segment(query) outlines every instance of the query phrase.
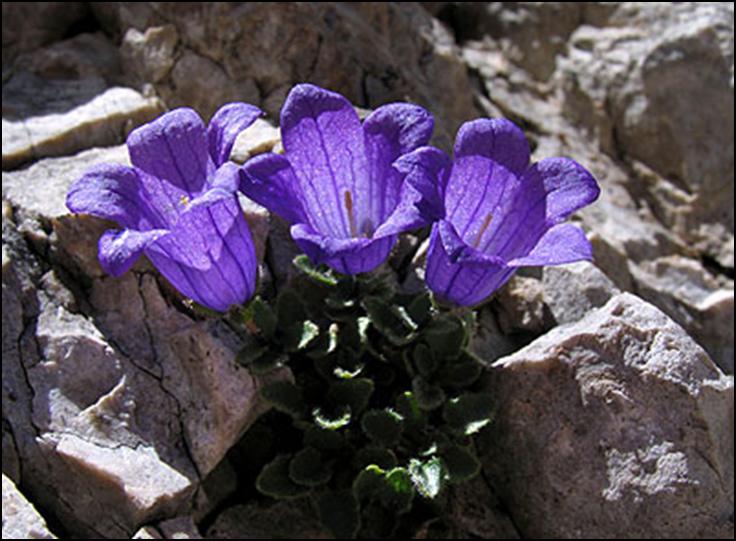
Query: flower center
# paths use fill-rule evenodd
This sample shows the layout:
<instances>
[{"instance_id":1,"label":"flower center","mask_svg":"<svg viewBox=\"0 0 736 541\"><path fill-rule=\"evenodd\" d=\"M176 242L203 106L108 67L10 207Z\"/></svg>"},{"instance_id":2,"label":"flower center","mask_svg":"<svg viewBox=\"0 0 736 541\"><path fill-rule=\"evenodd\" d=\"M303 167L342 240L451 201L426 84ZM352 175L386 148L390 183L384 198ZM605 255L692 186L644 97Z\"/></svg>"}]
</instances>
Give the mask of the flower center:
<instances>
[{"instance_id":1,"label":"flower center","mask_svg":"<svg viewBox=\"0 0 736 541\"><path fill-rule=\"evenodd\" d=\"M488 213L485 218L475 238L473 245L474 248L478 248L481 240L485 232L488 228L492 220L492 213Z\"/></svg>"},{"instance_id":2,"label":"flower center","mask_svg":"<svg viewBox=\"0 0 736 541\"><path fill-rule=\"evenodd\" d=\"M180 205L186 208L189 205L190 201L190 200L189 196L185 195L181 195L179 199L179 201Z\"/></svg>"},{"instance_id":3,"label":"flower center","mask_svg":"<svg viewBox=\"0 0 736 541\"><path fill-rule=\"evenodd\" d=\"M351 237L357 237L357 231L353 209L353 205L352 196L350 190L346 190L344 194L344 203L347 213L349 224L349 228Z\"/></svg>"}]
</instances>

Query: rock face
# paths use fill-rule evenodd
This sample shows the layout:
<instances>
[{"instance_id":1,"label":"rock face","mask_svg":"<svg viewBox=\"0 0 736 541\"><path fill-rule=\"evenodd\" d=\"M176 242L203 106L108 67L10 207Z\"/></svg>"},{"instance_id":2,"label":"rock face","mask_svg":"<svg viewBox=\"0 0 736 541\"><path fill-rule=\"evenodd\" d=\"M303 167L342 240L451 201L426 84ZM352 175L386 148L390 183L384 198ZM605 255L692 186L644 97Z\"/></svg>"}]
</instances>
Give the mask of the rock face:
<instances>
[{"instance_id":1,"label":"rock face","mask_svg":"<svg viewBox=\"0 0 736 541\"><path fill-rule=\"evenodd\" d=\"M524 537L671 537L684 535L695 537L729 537L733 531L733 378L723 375L698 345L677 325L656 308L629 294L618 295L574 325L559 327L519 351L494 363L487 384L497 397L499 407L484 468L496 486Z\"/></svg>"},{"instance_id":2,"label":"rock face","mask_svg":"<svg viewBox=\"0 0 736 541\"><path fill-rule=\"evenodd\" d=\"M143 258L122 278L107 277L97 262L97 238L114 224L68 213L64 201L69 185L92 164L129 161L123 142L131 130L168 109L186 104L207 118L224 102L239 100L258 105L269 114L239 137L231 157L237 163L263 151L281 151L277 114L291 85L307 81L344 93L359 108L373 108L390 101L409 100L430 108L436 119L434 143L449 151L459 123L480 116L506 116L521 126L531 142L534 159L570 155L593 172L603 188L600 201L576 215L594 245L594 262L521 272L479 311L471 349L490 367L487 382L498 399L497 420L485 442L484 475L447 496L452 531L483 537L733 537L733 380L733 338L733 5L729 3L468 2L448 3L3 3L3 537L173 538L325 535L307 507L232 499L239 480L227 455L262 409L257 398L260 381L234 363L235 353L252 338L226 319L198 314ZM298 251L284 221L242 197L260 261L261 292L270 296L294 274L291 261ZM422 232L402 238L389 264L405 291L420 291L426 243Z\"/></svg>"}]
</instances>

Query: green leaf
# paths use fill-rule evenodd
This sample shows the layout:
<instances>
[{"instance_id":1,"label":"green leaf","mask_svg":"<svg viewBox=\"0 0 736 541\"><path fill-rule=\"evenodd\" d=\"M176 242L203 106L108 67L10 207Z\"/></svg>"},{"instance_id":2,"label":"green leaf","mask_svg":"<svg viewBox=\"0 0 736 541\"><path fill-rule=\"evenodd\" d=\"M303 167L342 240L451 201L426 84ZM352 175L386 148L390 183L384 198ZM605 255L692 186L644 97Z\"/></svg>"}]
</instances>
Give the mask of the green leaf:
<instances>
[{"instance_id":1,"label":"green leaf","mask_svg":"<svg viewBox=\"0 0 736 541\"><path fill-rule=\"evenodd\" d=\"M423 343L419 343L414 348L412 355L414 363L413 363L419 373L420 374L425 377L431 377L439 366L436 357L431 352L429 347Z\"/></svg>"},{"instance_id":2,"label":"green leaf","mask_svg":"<svg viewBox=\"0 0 736 541\"><path fill-rule=\"evenodd\" d=\"M247 367L256 359L267 352L271 346L253 340L240 349L235 358L236 362L241 365Z\"/></svg>"},{"instance_id":3,"label":"green leaf","mask_svg":"<svg viewBox=\"0 0 736 541\"><path fill-rule=\"evenodd\" d=\"M401 416L395 412L388 410L376 410L368 410L363 416L361 420L361 426L365 434L376 444L391 447L398 443L403 429Z\"/></svg>"},{"instance_id":4,"label":"green leaf","mask_svg":"<svg viewBox=\"0 0 736 541\"><path fill-rule=\"evenodd\" d=\"M443 413L443 417L448 424L454 431L464 435L470 435L476 433L492 421L493 403L491 395L484 393L465 393L456 398L449 400L445 406Z\"/></svg>"},{"instance_id":5,"label":"green leaf","mask_svg":"<svg viewBox=\"0 0 736 541\"><path fill-rule=\"evenodd\" d=\"M288 355L282 352L269 350L262 355L253 360L249 367L252 374L257 376L266 374L278 368L285 366L288 362Z\"/></svg>"},{"instance_id":6,"label":"green leaf","mask_svg":"<svg viewBox=\"0 0 736 541\"><path fill-rule=\"evenodd\" d=\"M447 470L448 481L452 483L458 483L467 481L473 478L479 473L481 466L480 462L471 448L457 445L452 445L442 449L441 456Z\"/></svg>"},{"instance_id":7,"label":"green leaf","mask_svg":"<svg viewBox=\"0 0 736 541\"><path fill-rule=\"evenodd\" d=\"M338 281L331 270L325 265L316 266L306 254L300 254L295 257L293 261L294 266L308 277L319 284L333 287L337 285Z\"/></svg>"},{"instance_id":8,"label":"green leaf","mask_svg":"<svg viewBox=\"0 0 736 541\"><path fill-rule=\"evenodd\" d=\"M416 296L409 304L406 309L408 315L417 325L421 326L427 323L434 313L434 309L430 295L427 291Z\"/></svg>"},{"instance_id":9,"label":"green leaf","mask_svg":"<svg viewBox=\"0 0 736 541\"><path fill-rule=\"evenodd\" d=\"M338 431L318 426L309 426L304 433L303 442L305 446L310 446L324 452L332 452L337 451L344 446L344 438Z\"/></svg>"},{"instance_id":10,"label":"green leaf","mask_svg":"<svg viewBox=\"0 0 736 541\"><path fill-rule=\"evenodd\" d=\"M310 490L308 487L302 486L297 484L292 481L289 475L289 465L292 459L291 455L279 455L271 462L264 467L256 479L256 488L262 493L268 496L278 499L294 499L302 497L308 494Z\"/></svg>"},{"instance_id":11,"label":"green leaf","mask_svg":"<svg viewBox=\"0 0 736 541\"><path fill-rule=\"evenodd\" d=\"M409 391L407 391L397 397L396 404L396 411L402 416L404 424L406 428L419 428L426 424L427 419L425 414L420 407L413 393Z\"/></svg>"},{"instance_id":12,"label":"green leaf","mask_svg":"<svg viewBox=\"0 0 736 541\"><path fill-rule=\"evenodd\" d=\"M319 428L330 430L338 430L348 425L352 418L350 406L341 406L332 414L325 412L320 408L313 409L312 414L314 421Z\"/></svg>"},{"instance_id":13,"label":"green leaf","mask_svg":"<svg viewBox=\"0 0 736 541\"><path fill-rule=\"evenodd\" d=\"M286 381L277 381L265 385L261 390L261 396L266 402L277 410L296 418L302 417L306 410L306 405L303 398L301 389L293 383Z\"/></svg>"},{"instance_id":14,"label":"green leaf","mask_svg":"<svg viewBox=\"0 0 736 541\"><path fill-rule=\"evenodd\" d=\"M476 381L482 371L482 365L476 356L464 349L458 358L449 360L442 367L437 375L437 379L445 386L460 388L469 386Z\"/></svg>"},{"instance_id":15,"label":"green leaf","mask_svg":"<svg viewBox=\"0 0 736 541\"><path fill-rule=\"evenodd\" d=\"M338 325L334 323L330 325L327 333L320 333L314 340L310 342L310 346L306 352L307 356L313 359L319 359L328 356L336 350L338 343Z\"/></svg>"},{"instance_id":16,"label":"green leaf","mask_svg":"<svg viewBox=\"0 0 736 541\"><path fill-rule=\"evenodd\" d=\"M336 539L352 539L356 537L360 527L360 518L358 501L350 490L341 490L343 491L327 492L317 495L315 500L320 520L330 531Z\"/></svg>"},{"instance_id":17,"label":"green leaf","mask_svg":"<svg viewBox=\"0 0 736 541\"><path fill-rule=\"evenodd\" d=\"M445 400L445 394L441 387L431 383L421 376L416 376L412 381L412 390L413 394L416 398L417 404L420 409L427 411L433 410L441 406Z\"/></svg>"},{"instance_id":18,"label":"green leaf","mask_svg":"<svg viewBox=\"0 0 736 541\"><path fill-rule=\"evenodd\" d=\"M252 314L252 321L257 327L264 338L271 339L276 331L277 319L276 315L271 307L263 301L260 297L255 297L248 306Z\"/></svg>"},{"instance_id":19,"label":"green leaf","mask_svg":"<svg viewBox=\"0 0 736 541\"><path fill-rule=\"evenodd\" d=\"M408 473L405 468L394 468L388 471L384 470L376 465L369 465L359 473L353 484L353 492L359 501L379 501L386 508L397 514L406 512L410 509L414 493L414 487Z\"/></svg>"},{"instance_id":20,"label":"green leaf","mask_svg":"<svg viewBox=\"0 0 736 541\"><path fill-rule=\"evenodd\" d=\"M374 389L374 384L370 379L364 378L355 378L353 379L341 380L332 384L329 389L327 397L335 406L344 405L348 406L353 416L358 416L367 406Z\"/></svg>"},{"instance_id":21,"label":"green leaf","mask_svg":"<svg viewBox=\"0 0 736 541\"><path fill-rule=\"evenodd\" d=\"M319 334L319 326L310 320L303 320L291 324L283 329L282 338L283 347L288 351L300 351L305 349Z\"/></svg>"},{"instance_id":22,"label":"green leaf","mask_svg":"<svg viewBox=\"0 0 736 541\"><path fill-rule=\"evenodd\" d=\"M397 346L402 346L407 344L414 340L418 326L409 316L404 307L391 304L384 300L378 297L366 297L361 303L372 323L375 328L393 344Z\"/></svg>"},{"instance_id":23,"label":"green leaf","mask_svg":"<svg viewBox=\"0 0 736 541\"><path fill-rule=\"evenodd\" d=\"M308 319L308 314L303 299L303 295L299 295L295 290L284 288L279 293L276 304L277 312L277 326L282 332L294 324Z\"/></svg>"},{"instance_id":24,"label":"green leaf","mask_svg":"<svg viewBox=\"0 0 736 541\"><path fill-rule=\"evenodd\" d=\"M391 451L381 447L369 446L361 448L356 454L354 461L358 469L363 469L371 465L375 465L384 470L388 470L392 468L396 467L397 461L395 454Z\"/></svg>"},{"instance_id":25,"label":"green leaf","mask_svg":"<svg viewBox=\"0 0 736 541\"><path fill-rule=\"evenodd\" d=\"M409 473L414 486L419 494L428 499L433 499L439 494L443 487L446 475L446 471L441 459L438 457L434 457L426 461L421 461L417 459L411 459L409 466Z\"/></svg>"},{"instance_id":26,"label":"green leaf","mask_svg":"<svg viewBox=\"0 0 736 541\"><path fill-rule=\"evenodd\" d=\"M427 325L422 334L422 337L429 347L432 353L438 360L451 359L456 358L460 353L463 347L466 336L465 326L460 318L451 314L442 314Z\"/></svg>"},{"instance_id":27,"label":"green leaf","mask_svg":"<svg viewBox=\"0 0 736 541\"><path fill-rule=\"evenodd\" d=\"M290 462L289 467L289 475L292 481L298 484L310 487L314 487L326 484L332 478L332 471L320 452L312 447L306 447L297 453Z\"/></svg>"}]
</instances>

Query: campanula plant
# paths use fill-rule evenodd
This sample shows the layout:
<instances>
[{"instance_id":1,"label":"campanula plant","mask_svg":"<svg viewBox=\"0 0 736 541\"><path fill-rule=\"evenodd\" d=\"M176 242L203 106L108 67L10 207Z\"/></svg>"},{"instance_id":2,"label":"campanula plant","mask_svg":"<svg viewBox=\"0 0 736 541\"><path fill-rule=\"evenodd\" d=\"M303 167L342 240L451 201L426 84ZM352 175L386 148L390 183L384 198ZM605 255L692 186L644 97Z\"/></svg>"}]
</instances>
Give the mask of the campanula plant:
<instances>
[{"instance_id":1,"label":"campanula plant","mask_svg":"<svg viewBox=\"0 0 736 541\"><path fill-rule=\"evenodd\" d=\"M399 157L428 143L433 130L433 117L421 107L406 103L395 103L381 106L368 116L362 124L352 105L342 95L308 84L299 84L291 90L282 109L280 126L285 155L270 153L255 157L244 165L241 172L241 190L249 197L292 223L291 233L298 246L317 264L324 263L343 274L355 274L373 270L386 259L399 234L429 223L415 205L421 198L414 188L404 182L404 175L391 165Z\"/></svg>"},{"instance_id":2,"label":"campanula plant","mask_svg":"<svg viewBox=\"0 0 736 541\"><path fill-rule=\"evenodd\" d=\"M117 222L121 229L105 231L98 245L99 260L104 270L114 276L121 276L144 253L164 276L183 294L210 309L222 311L248 300L255 291L257 263L251 234L237 199L238 167L227 161L236 137L262 114L258 108L244 103L231 103L218 110L207 128L196 111L185 108L176 109L132 131L127 140L132 167L118 164L104 164L93 167L71 186L67 199L67 208L76 213L85 213Z\"/></svg>"},{"instance_id":3,"label":"campanula plant","mask_svg":"<svg viewBox=\"0 0 736 541\"><path fill-rule=\"evenodd\" d=\"M479 119L464 124L457 133L453 161L437 148L424 147L399 158L395 166L407 175L407 181L422 193L424 212L434 217L426 266L425 282L439 300L462 305L473 305L482 301L506 282L519 267L563 264L592 258L592 249L583 231L578 226L562 222L577 210L593 202L599 196L599 187L591 174L578 163L568 158L547 158L531 165L528 143L522 131L510 121L503 119Z\"/></svg>"}]
</instances>

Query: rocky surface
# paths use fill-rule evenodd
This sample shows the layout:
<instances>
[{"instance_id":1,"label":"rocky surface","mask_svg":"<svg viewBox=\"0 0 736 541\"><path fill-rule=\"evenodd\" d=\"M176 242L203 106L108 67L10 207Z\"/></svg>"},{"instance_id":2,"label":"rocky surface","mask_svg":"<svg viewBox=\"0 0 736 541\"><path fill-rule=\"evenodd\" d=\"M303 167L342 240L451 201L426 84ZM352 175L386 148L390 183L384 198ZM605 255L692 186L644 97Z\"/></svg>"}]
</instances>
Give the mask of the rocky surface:
<instances>
[{"instance_id":1,"label":"rocky surface","mask_svg":"<svg viewBox=\"0 0 736 541\"><path fill-rule=\"evenodd\" d=\"M239 137L231 158L239 162L262 151L279 150L278 111L291 84L308 81L340 91L362 108L406 98L431 108L436 118L435 143L449 150L458 124L480 115L507 116L524 128L537 159L568 154L592 170L603 187L600 201L576 216L594 244L595 262L522 272L479 310L472 348L489 366L487 383L498 398L497 420L485 442L484 475L448 496L448 519L456 535L487 537L733 537L733 379L733 317L733 3L322 3L65 3L3 3L3 8L3 517L13 535L155 538L325 536L307 507L234 500L238 476L226 456L261 411L256 397L259 381L234 363L235 354L249 338L223 318L211 318L193 310L144 258L120 279L105 276L96 259L97 238L112 223L69 215L63 202L69 185L91 164L128 161L123 141L130 130L168 108L187 104L207 117L225 101L249 100L270 114ZM289 278L295 248L282 221L246 199L242 200L259 251L262 290L269 295ZM403 238L389 264L407 292L420 288L425 245L421 235Z\"/></svg>"},{"instance_id":2,"label":"rocky surface","mask_svg":"<svg viewBox=\"0 0 736 541\"><path fill-rule=\"evenodd\" d=\"M494 363L486 382L497 398L498 412L488 438L486 472L525 538L657 537L729 537L733 531L733 378L722 374L700 346L662 312L631 294L619 294L575 324L554 329L519 351Z\"/></svg>"}]
</instances>

